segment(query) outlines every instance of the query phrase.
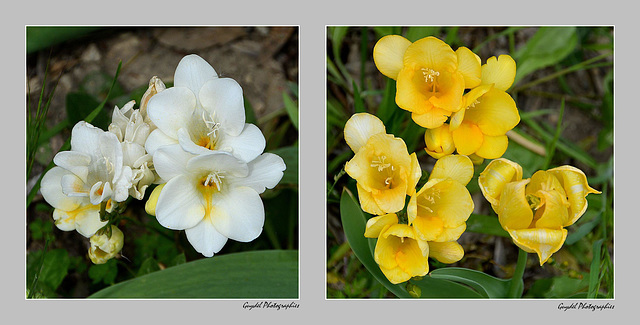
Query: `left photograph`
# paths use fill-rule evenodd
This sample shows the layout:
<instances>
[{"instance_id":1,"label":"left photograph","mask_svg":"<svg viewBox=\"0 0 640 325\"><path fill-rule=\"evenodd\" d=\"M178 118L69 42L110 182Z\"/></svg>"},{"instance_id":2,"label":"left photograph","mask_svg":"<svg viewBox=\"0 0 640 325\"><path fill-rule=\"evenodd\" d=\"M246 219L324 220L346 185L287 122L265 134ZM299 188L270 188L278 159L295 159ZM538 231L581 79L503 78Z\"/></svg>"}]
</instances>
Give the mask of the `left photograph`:
<instances>
[{"instance_id":1,"label":"left photograph","mask_svg":"<svg viewBox=\"0 0 640 325\"><path fill-rule=\"evenodd\" d=\"M192 299L299 299L298 100L299 28L295 26L270 26L160 27L26 26L26 116L26 202L25 223L26 267L25 298Z\"/></svg>"}]
</instances>

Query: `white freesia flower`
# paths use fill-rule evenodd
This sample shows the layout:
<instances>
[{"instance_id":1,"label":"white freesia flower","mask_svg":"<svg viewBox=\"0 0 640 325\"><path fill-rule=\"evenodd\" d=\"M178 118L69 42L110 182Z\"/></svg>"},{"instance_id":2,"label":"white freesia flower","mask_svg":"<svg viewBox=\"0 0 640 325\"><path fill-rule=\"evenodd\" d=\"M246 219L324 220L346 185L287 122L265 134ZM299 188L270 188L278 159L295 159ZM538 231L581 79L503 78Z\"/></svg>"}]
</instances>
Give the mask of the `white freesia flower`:
<instances>
[{"instance_id":1,"label":"white freesia flower","mask_svg":"<svg viewBox=\"0 0 640 325\"><path fill-rule=\"evenodd\" d=\"M105 232L91 236L90 241L90 247L88 253L90 260L95 264L104 264L110 259L117 256L123 248L124 240L124 235L122 231L115 226L111 225L110 236Z\"/></svg>"},{"instance_id":2,"label":"white freesia flower","mask_svg":"<svg viewBox=\"0 0 640 325\"><path fill-rule=\"evenodd\" d=\"M67 231L77 230L82 235L88 238L95 234L95 232L107 224L107 222L100 221L100 205L95 205L91 203L88 197L76 196L68 196L62 192L62 179L65 177L76 177L73 173L63 168L56 166L51 169L43 176L40 190L44 198L54 209L53 216L55 224L60 230ZM112 201L107 201L106 207L106 211L110 213L113 208Z\"/></svg>"},{"instance_id":3,"label":"white freesia flower","mask_svg":"<svg viewBox=\"0 0 640 325\"><path fill-rule=\"evenodd\" d=\"M109 126L109 132L115 134L122 145L123 159L123 164L132 168L132 185L128 193L133 197L139 200L143 198L145 191L148 186L156 181L156 175L153 168L152 156L146 153L144 145L150 133L156 127L146 122L142 109L133 109L135 102L132 100L124 105L122 109L115 106L112 116L112 122Z\"/></svg>"},{"instance_id":4,"label":"white freesia flower","mask_svg":"<svg viewBox=\"0 0 640 325\"><path fill-rule=\"evenodd\" d=\"M121 202L127 199L131 185L132 171L129 166L124 165L124 157L121 143L115 134L101 130L81 120L73 127L71 135L71 150L59 152L53 159L55 164L69 172L62 176L60 182L62 194L73 197L87 197L93 206L112 199L116 202Z\"/></svg>"},{"instance_id":5,"label":"white freesia flower","mask_svg":"<svg viewBox=\"0 0 640 325\"><path fill-rule=\"evenodd\" d=\"M265 153L248 163L241 160L226 152L213 152L196 155L184 151L179 144L160 147L156 152L154 158L156 170L162 179L168 180L158 197L154 211L160 224L170 229L185 230L188 240L197 251L208 257L220 251L228 239L244 242L252 241L260 235L264 222L264 207L259 195L267 188L272 188L278 184L286 167L281 157L270 153Z\"/></svg>"},{"instance_id":6,"label":"white freesia flower","mask_svg":"<svg viewBox=\"0 0 640 325\"><path fill-rule=\"evenodd\" d=\"M153 155L157 149L165 145L178 144L186 151L196 155L220 151L228 152L247 163L261 154L265 147L265 140L258 126L245 123L244 101L242 88L235 80L228 78L219 78L213 67L198 55L187 55L179 62L174 75L174 86L156 94L149 100L147 111L151 120L158 128L151 133L145 145L147 152Z\"/></svg>"}]
</instances>

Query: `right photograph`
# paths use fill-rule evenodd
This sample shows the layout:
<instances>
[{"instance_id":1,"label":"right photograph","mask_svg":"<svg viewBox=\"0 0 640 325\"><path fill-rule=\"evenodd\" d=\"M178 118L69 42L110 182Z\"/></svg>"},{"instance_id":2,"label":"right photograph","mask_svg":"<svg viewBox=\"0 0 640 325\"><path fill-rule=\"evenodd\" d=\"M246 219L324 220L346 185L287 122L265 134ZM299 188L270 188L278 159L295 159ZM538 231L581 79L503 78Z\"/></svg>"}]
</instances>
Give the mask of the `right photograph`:
<instances>
[{"instance_id":1,"label":"right photograph","mask_svg":"<svg viewBox=\"0 0 640 325\"><path fill-rule=\"evenodd\" d=\"M430 298L435 299L614 299L614 171L614 26L326 26L326 188L326 299Z\"/></svg>"}]
</instances>

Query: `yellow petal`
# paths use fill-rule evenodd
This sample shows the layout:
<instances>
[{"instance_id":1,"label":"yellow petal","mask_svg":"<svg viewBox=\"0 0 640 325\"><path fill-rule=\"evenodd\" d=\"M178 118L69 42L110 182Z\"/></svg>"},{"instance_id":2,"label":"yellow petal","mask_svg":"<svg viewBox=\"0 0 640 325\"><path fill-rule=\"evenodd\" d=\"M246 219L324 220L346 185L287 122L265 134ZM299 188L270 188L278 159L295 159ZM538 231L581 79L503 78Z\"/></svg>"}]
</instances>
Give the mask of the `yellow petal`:
<instances>
[{"instance_id":1,"label":"yellow petal","mask_svg":"<svg viewBox=\"0 0 640 325\"><path fill-rule=\"evenodd\" d=\"M464 119L465 113L467 109L464 107L464 103L463 102L463 107L459 110L451 115L451 118L449 122L449 131L453 131L458 128L463 121Z\"/></svg>"},{"instance_id":2,"label":"yellow petal","mask_svg":"<svg viewBox=\"0 0 640 325\"><path fill-rule=\"evenodd\" d=\"M451 132L449 130L449 124L444 124L438 128L432 129L427 129L424 136L426 145L425 150L429 155L436 159L440 159L444 156L452 154L455 150L455 146L453 140Z\"/></svg>"},{"instance_id":3,"label":"yellow petal","mask_svg":"<svg viewBox=\"0 0 640 325\"><path fill-rule=\"evenodd\" d=\"M372 196L377 205L381 208L380 209L386 213L391 213L399 211L403 209L405 204L406 196L406 185L407 187L406 181L397 186L392 186L391 188L383 190L372 190Z\"/></svg>"},{"instance_id":4,"label":"yellow petal","mask_svg":"<svg viewBox=\"0 0 640 325\"><path fill-rule=\"evenodd\" d=\"M145 204L145 209L148 214L155 216L155 211L157 203L160 193L165 185L166 185L166 182L155 187Z\"/></svg>"},{"instance_id":5,"label":"yellow petal","mask_svg":"<svg viewBox=\"0 0 640 325\"><path fill-rule=\"evenodd\" d=\"M433 216L425 215L419 216L413 220L413 226L420 239L427 241L432 241L435 239L443 232L444 228L442 220L440 218Z\"/></svg>"},{"instance_id":6,"label":"yellow petal","mask_svg":"<svg viewBox=\"0 0 640 325\"><path fill-rule=\"evenodd\" d=\"M551 173L557 177L561 183L567 195L570 206L570 217L566 226L573 224L583 215L587 208L587 203L586 196L591 193L600 194L601 192L591 188L588 184L586 176L581 170L572 166L564 165L547 171Z\"/></svg>"},{"instance_id":7,"label":"yellow petal","mask_svg":"<svg viewBox=\"0 0 640 325\"><path fill-rule=\"evenodd\" d=\"M356 113L346 123L344 129L344 134L345 140L354 153L357 153L367 142L371 136L380 133L386 133L385 127L382 121L375 116L367 113Z\"/></svg>"},{"instance_id":8,"label":"yellow petal","mask_svg":"<svg viewBox=\"0 0 640 325\"><path fill-rule=\"evenodd\" d=\"M513 182L504 185L499 201L497 214L498 214L500 224L506 229L521 229L528 228L533 219L533 213L525 196L525 186L529 183L529 179Z\"/></svg>"},{"instance_id":9,"label":"yellow petal","mask_svg":"<svg viewBox=\"0 0 640 325\"><path fill-rule=\"evenodd\" d=\"M428 129L437 128L443 125L446 120L451 113L445 110L435 107L432 108L432 109L423 114L412 113L412 118L415 123L423 127Z\"/></svg>"},{"instance_id":10,"label":"yellow petal","mask_svg":"<svg viewBox=\"0 0 640 325\"><path fill-rule=\"evenodd\" d=\"M554 174L547 171L537 171L532 175L530 184L527 187L525 194L527 195L531 194L536 195L538 192L543 191L547 192L558 191L563 195L565 195L565 192L560 181Z\"/></svg>"},{"instance_id":11,"label":"yellow petal","mask_svg":"<svg viewBox=\"0 0 640 325\"><path fill-rule=\"evenodd\" d=\"M416 206L415 219L422 217L437 217L441 220L444 227L451 228L455 228L466 222L474 208L474 204L468 191L465 186L458 182L451 179L430 179L416 195ZM408 214L409 222L415 222L412 215Z\"/></svg>"},{"instance_id":12,"label":"yellow petal","mask_svg":"<svg viewBox=\"0 0 640 325\"><path fill-rule=\"evenodd\" d=\"M357 187L359 200L362 210L368 213L375 215L381 215L385 213L378 205L374 199L372 193L362 188L361 184L357 182Z\"/></svg>"},{"instance_id":13,"label":"yellow petal","mask_svg":"<svg viewBox=\"0 0 640 325\"><path fill-rule=\"evenodd\" d=\"M452 228L448 228L446 226L443 230L432 242L445 242L458 240L462 234L466 229L466 223L464 223L457 227Z\"/></svg>"},{"instance_id":14,"label":"yellow petal","mask_svg":"<svg viewBox=\"0 0 640 325\"><path fill-rule=\"evenodd\" d=\"M415 240L405 240L400 246L396 256L396 260L399 268L406 273L412 276L425 276L428 272L428 257L423 255L422 251L418 244Z\"/></svg>"},{"instance_id":15,"label":"yellow petal","mask_svg":"<svg viewBox=\"0 0 640 325\"><path fill-rule=\"evenodd\" d=\"M478 101L473 108L468 110L465 114L465 121L477 124L483 134L494 136L505 135L507 131L512 129L520 122L520 117L515 103L511 96L505 92L493 88L485 93Z\"/></svg>"},{"instance_id":16,"label":"yellow petal","mask_svg":"<svg viewBox=\"0 0 640 325\"><path fill-rule=\"evenodd\" d=\"M565 196L556 191L549 192L543 191L539 191L538 194L544 203L544 205L537 209L534 218L532 228L547 228L558 229L563 227L567 222L569 218L568 213L568 205Z\"/></svg>"},{"instance_id":17,"label":"yellow petal","mask_svg":"<svg viewBox=\"0 0 640 325\"><path fill-rule=\"evenodd\" d=\"M485 198L491 203L495 210L499 202L502 191L505 185L513 181L518 181L522 179L522 167L516 163L503 158L499 158L491 161L481 173L478 178L479 186Z\"/></svg>"},{"instance_id":18,"label":"yellow petal","mask_svg":"<svg viewBox=\"0 0 640 325\"><path fill-rule=\"evenodd\" d=\"M508 137L505 135L496 136L492 136L484 135L483 142L482 144L475 153L478 156L487 159L495 159L501 157L506 151L508 147Z\"/></svg>"},{"instance_id":19,"label":"yellow petal","mask_svg":"<svg viewBox=\"0 0 640 325\"><path fill-rule=\"evenodd\" d=\"M401 108L408 111L423 114L432 109L433 105L427 100L434 94L424 89L426 88L423 73L419 70L417 70L412 67L405 67L398 73L397 80L396 103Z\"/></svg>"},{"instance_id":20,"label":"yellow petal","mask_svg":"<svg viewBox=\"0 0 640 325\"><path fill-rule=\"evenodd\" d=\"M457 56L448 44L434 37L426 37L415 42L408 47L404 55L404 66L412 65L424 68L429 68L438 71L454 71L457 69L458 61Z\"/></svg>"},{"instance_id":21,"label":"yellow petal","mask_svg":"<svg viewBox=\"0 0 640 325\"><path fill-rule=\"evenodd\" d=\"M513 230L507 229L515 244L524 250L530 252L535 252L539 257L541 267L549 258L551 255L559 250L565 241L567 236L567 229L533 229Z\"/></svg>"},{"instance_id":22,"label":"yellow petal","mask_svg":"<svg viewBox=\"0 0 640 325\"><path fill-rule=\"evenodd\" d=\"M465 83L463 75L458 71L451 73L442 73L438 80L438 92L429 98L429 102L435 106L450 112L457 112L461 107Z\"/></svg>"},{"instance_id":23,"label":"yellow petal","mask_svg":"<svg viewBox=\"0 0 640 325\"><path fill-rule=\"evenodd\" d=\"M437 160L429 177L429 179L439 178L442 179L450 178L458 182L463 185L467 185L473 177L474 171L473 163L471 161L467 156L457 155L448 155Z\"/></svg>"},{"instance_id":24,"label":"yellow petal","mask_svg":"<svg viewBox=\"0 0 640 325\"><path fill-rule=\"evenodd\" d=\"M497 89L505 91L511 87L515 78L516 70L516 62L508 55L500 55L498 58L492 57L487 60L487 63L482 66L482 84L494 84Z\"/></svg>"},{"instance_id":25,"label":"yellow petal","mask_svg":"<svg viewBox=\"0 0 640 325\"><path fill-rule=\"evenodd\" d=\"M376 243L374 251L374 258L377 264L383 267L390 269L397 267L396 254L401 244L401 238L394 236L386 236L384 235L387 230L393 226L389 226L384 228Z\"/></svg>"},{"instance_id":26,"label":"yellow petal","mask_svg":"<svg viewBox=\"0 0 640 325\"><path fill-rule=\"evenodd\" d=\"M457 152L462 155L470 155L474 153L479 149L482 144L483 140L483 133L477 125L471 123L463 122L459 128L455 129L452 133L454 142L456 146Z\"/></svg>"},{"instance_id":27,"label":"yellow petal","mask_svg":"<svg viewBox=\"0 0 640 325\"><path fill-rule=\"evenodd\" d=\"M374 217L369 219L366 224L366 228L364 236L368 238L378 238L383 229L387 227L398 223L398 219L396 214L393 213Z\"/></svg>"},{"instance_id":28,"label":"yellow petal","mask_svg":"<svg viewBox=\"0 0 640 325\"><path fill-rule=\"evenodd\" d=\"M411 162L410 168L408 172L407 189L406 194L410 196L416 192L416 186L418 182L422 175L422 170L418 161L416 153L410 154Z\"/></svg>"},{"instance_id":29,"label":"yellow petal","mask_svg":"<svg viewBox=\"0 0 640 325\"><path fill-rule=\"evenodd\" d=\"M464 78L465 84L465 88L471 88L475 87L479 85L481 81L481 62L479 57L469 49L465 47L459 47L456 51L458 58L458 69L462 74Z\"/></svg>"},{"instance_id":30,"label":"yellow petal","mask_svg":"<svg viewBox=\"0 0 640 325\"><path fill-rule=\"evenodd\" d=\"M374 47L373 54L373 58L376 66L381 73L390 78L396 80L399 72L403 66L403 59L406 49L411 45L410 41L403 37L398 35L388 35L379 40Z\"/></svg>"},{"instance_id":31,"label":"yellow petal","mask_svg":"<svg viewBox=\"0 0 640 325\"><path fill-rule=\"evenodd\" d=\"M429 256L443 263L449 264L454 263L462 259L464 255L464 250L461 245L454 241L450 241L448 242L429 242Z\"/></svg>"}]
</instances>

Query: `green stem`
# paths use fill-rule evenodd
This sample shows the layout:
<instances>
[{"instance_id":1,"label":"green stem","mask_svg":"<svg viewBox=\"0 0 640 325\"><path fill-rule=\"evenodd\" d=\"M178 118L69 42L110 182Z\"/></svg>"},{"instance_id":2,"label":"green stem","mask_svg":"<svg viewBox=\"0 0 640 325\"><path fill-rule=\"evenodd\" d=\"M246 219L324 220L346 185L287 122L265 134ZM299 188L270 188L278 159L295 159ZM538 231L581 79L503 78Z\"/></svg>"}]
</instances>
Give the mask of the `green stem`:
<instances>
[{"instance_id":1,"label":"green stem","mask_svg":"<svg viewBox=\"0 0 640 325\"><path fill-rule=\"evenodd\" d=\"M510 283L508 295L509 298L519 298L522 296L523 286L523 276L526 265L528 253L519 248L517 263L515 271Z\"/></svg>"}]
</instances>

